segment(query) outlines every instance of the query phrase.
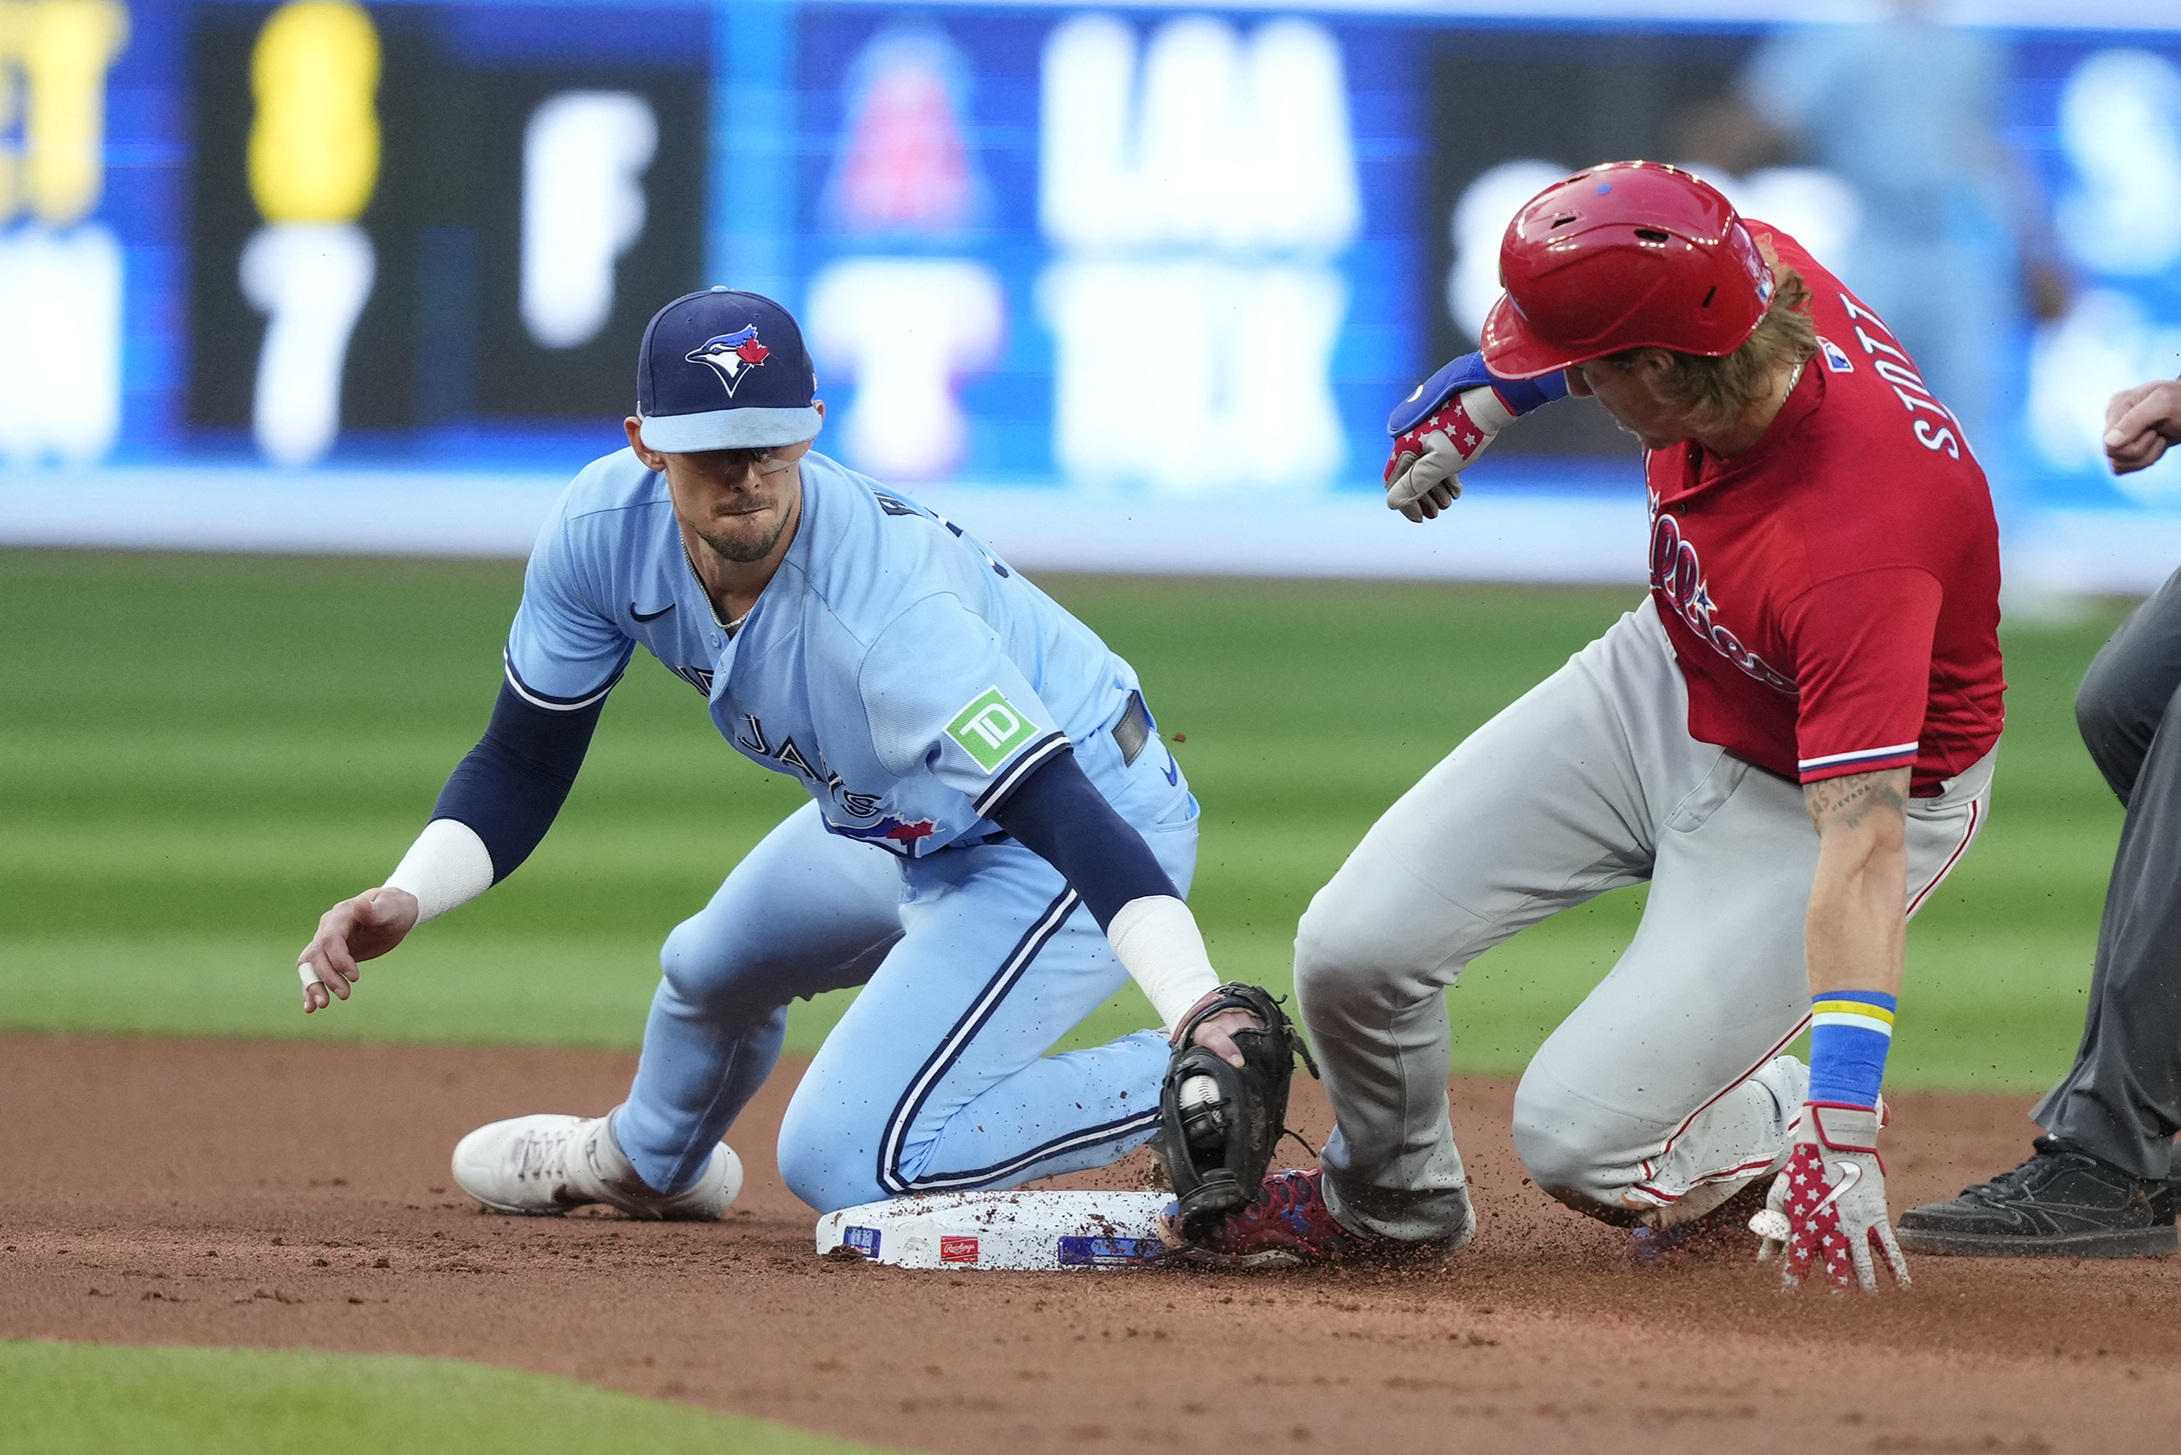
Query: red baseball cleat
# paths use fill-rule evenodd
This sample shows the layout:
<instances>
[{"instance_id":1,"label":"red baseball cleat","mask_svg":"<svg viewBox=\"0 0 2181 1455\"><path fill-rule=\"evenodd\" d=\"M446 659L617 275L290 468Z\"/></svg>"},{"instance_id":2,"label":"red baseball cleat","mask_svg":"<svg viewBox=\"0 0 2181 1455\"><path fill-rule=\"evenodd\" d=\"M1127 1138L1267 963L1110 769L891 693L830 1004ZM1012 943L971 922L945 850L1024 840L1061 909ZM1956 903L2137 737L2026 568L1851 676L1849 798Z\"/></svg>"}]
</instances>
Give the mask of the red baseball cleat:
<instances>
[{"instance_id":1,"label":"red baseball cleat","mask_svg":"<svg viewBox=\"0 0 2181 1455\"><path fill-rule=\"evenodd\" d=\"M1269 1174L1254 1202L1226 1216L1208 1235L1192 1241L1182 1233L1177 1204L1169 1203L1159 1218L1161 1238L1178 1254L1196 1261L1237 1268L1324 1264L1348 1261L1398 1261L1415 1258L1433 1262L1452 1254L1466 1239L1405 1241L1350 1229L1336 1220L1323 1199L1320 1169L1289 1169Z\"/></svg>"}]
</instances>

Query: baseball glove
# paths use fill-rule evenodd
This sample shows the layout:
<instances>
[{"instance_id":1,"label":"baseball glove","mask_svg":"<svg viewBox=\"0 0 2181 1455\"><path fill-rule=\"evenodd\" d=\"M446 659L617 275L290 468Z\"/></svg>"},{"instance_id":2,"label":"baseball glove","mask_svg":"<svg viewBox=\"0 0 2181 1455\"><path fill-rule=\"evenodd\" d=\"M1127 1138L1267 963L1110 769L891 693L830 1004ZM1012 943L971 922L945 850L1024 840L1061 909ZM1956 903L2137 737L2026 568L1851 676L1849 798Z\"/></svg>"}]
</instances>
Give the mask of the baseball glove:
<instances>
[{"instance_id":1,"label":"baseball glove","mask_svg":"<svg viewBox=\"0 0 2181 1455\"><path fill-rule=\"evenodd\" d=\"M1294 1060L1298 1053L1314 1078L1319 1072L1301 1036L1282 1011L1280 1001L1260 987L1229 982L1186 1017L1175 1033L1176 1045L1161 1087L1159 1150L1170 1176L1184 1235L1196 1239L1226 1214L1251 1202L1259 1193L1275 1145L1283 1133ZM1263 1028L1243 1028L1231 1036L1246 1064L1240 1069L1192 1040L1196 1027L1209 1016L1238 1009L1256 1017Z\"/></svg>"}]
</instances>

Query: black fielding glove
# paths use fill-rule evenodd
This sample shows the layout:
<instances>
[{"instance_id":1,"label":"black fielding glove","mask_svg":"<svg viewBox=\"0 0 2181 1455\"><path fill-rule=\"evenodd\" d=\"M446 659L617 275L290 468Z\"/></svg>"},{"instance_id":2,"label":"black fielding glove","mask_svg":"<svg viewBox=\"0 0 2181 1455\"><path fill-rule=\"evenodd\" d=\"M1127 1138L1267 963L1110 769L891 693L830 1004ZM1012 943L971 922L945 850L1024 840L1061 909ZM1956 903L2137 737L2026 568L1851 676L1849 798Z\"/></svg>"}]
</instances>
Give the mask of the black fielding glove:
<instances>
[{"instance_id":1,"label":"black fielding glove","mask_svg":"<svg viewBox=\"0 0 2181 1455\"><path fill-rule=\"evenodd\" d=\"M1161 1086L1159 1150L1173 1185L1184 1235L1196 1239L1227 1214L1250 1203L1259 1193L1276 1143L1283 1134L1294 1061L1298 1053L1314 1078L1319 1073L1301 1036L1283 1012L1280 1001L1260 987L1229 982L1189 1015L1175 1031L1176 1044ZM1238 1069L1212 1051L1191 1042L1196 1027L1210 1016L1238 1009L1258 1018L1262 1028L1237 1029L1231 1036L1246 1064Z\"/></svg>"}]
</instances>

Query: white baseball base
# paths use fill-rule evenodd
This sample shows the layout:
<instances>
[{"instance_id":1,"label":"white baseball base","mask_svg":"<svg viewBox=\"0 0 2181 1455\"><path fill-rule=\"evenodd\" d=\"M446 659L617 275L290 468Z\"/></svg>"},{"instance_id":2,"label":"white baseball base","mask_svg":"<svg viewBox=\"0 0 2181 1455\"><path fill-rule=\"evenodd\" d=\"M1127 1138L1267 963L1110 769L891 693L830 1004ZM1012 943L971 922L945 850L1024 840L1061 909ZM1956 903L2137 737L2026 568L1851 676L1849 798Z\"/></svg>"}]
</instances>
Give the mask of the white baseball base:
<instances>
[{"instance_id":1,"label":"white baseball base","mask_svg":"<svg viewBox=\"0 0 2181 1455\"><path fill-rule=\"evenodd\" d=\"M817 1220L816 1248L819 1255L842 1254L905 1268L1034 1271L1149 1265L1165 1252L1156 1219L1171 1195L1152 1191L989 1191L933 1194L884 1200L828 1213Z\"/></svg>"}]
</instances>

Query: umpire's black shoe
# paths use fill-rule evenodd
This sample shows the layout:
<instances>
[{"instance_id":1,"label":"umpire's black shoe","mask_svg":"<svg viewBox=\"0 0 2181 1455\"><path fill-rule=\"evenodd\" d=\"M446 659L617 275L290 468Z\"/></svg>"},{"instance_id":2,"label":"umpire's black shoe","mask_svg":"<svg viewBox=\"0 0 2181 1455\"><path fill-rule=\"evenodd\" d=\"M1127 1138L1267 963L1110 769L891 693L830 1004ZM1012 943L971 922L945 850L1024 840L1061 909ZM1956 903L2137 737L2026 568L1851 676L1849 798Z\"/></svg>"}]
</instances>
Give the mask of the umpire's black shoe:
<instances>
[{"instance_id":1,"label":"umpire's black shoe","mask_svg":"<svg viewBox=\"0 0 2181 1455\"><path fill-rule=\"evenodd\" d=\"M2018 1167L1963 1191L1957 1198L1909 1209L1895 1224L1902 1249L1919 1254L2008 1257L2150 1257L2176 1251L2176 1182L2143 1179L2097 1158L2062 1138L2043 1136L2034 1140L2034 1155Z\"/></svg>"}]
</instances>

